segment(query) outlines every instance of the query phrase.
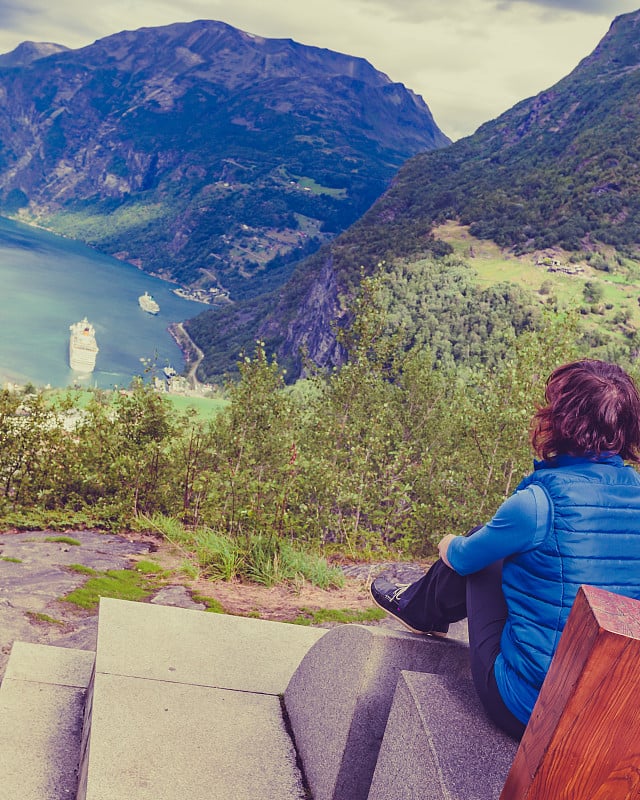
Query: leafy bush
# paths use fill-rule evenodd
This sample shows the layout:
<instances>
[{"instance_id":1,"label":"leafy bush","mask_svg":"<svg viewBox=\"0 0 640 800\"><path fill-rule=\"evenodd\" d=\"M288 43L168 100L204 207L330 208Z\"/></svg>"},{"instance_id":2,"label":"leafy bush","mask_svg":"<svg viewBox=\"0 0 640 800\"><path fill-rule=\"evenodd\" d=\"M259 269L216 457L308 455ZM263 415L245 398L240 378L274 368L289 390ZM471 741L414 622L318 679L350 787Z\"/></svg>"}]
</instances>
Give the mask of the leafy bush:
<instances>
[{"instance_id":1,"label":"leafy bush","mask_svg":"<svg viewBox=\"0 0 640 800\"><path fill-rule=\"evenodd\" d=\"M4 521L50 519L52 514L114 526L129 525L154 530L178 547L190 572L215 578L255 580L262 583L311 581L321 586L339 585L341 576L322 556L336 550L364 559L396 552L430 555L443 532L460 532L488 518L530 467L527 425L552 367L577 355L575 320L548 313L530 327L524 314L518 332L495 316L492 331L487 331L486 362L456 361L455 354L417 337L413 328L393 319L398 307L389 301L384 280L367 279L352 311L352 326L339 337L349 360L340 370L314 373L296 387L286 387L278 363L267 358L262 342L240 360L240 379L227 387L229 403L209 421L175 413L150 387L136 383L128 394L111 397L98 392L80 415L71 398L50 404L42 393L27 399L0 392L0 501ZM72 411L77 424L71 436L61 433L61 419ZM416 272L418 281L439 275L428 262ZM495 310L511 294L495 294ZM398 275L399 285L412 286L406 276Z\"/></svg>"}]
</instances>

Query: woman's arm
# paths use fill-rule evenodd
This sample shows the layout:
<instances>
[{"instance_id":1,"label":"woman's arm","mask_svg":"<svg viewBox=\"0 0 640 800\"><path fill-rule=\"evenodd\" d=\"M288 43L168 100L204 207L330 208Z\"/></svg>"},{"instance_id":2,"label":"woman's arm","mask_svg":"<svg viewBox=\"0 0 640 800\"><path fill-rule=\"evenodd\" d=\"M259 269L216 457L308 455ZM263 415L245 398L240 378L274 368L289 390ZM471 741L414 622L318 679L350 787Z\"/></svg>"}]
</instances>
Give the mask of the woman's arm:
<instances>
[{"instance_id":1,"label":"woman's arm","mask_svg":"<svg viewBox=\"0 0 640 800\"><path fill-rule=\"evenodd\" d=\"M492 563L515 553L531 549L541 541L547 533L551 517L551 505L547 495L539 486L530 486L510 496L500 507L490 522L469 536L455 536L449 533L442 539L438 546L440 557L449 566L461 575L466 575L480 570Z\"/></svg>"}]
</instances>

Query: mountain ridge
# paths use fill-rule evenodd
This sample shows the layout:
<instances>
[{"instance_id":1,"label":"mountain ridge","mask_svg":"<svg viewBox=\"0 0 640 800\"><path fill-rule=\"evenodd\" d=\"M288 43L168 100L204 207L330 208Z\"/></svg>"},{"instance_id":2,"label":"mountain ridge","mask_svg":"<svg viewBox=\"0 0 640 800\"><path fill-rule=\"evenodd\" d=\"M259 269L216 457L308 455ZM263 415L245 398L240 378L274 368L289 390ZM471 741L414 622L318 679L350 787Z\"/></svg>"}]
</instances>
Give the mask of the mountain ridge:
<instances>
[{"instance_id":1,"label":"mountain ridge","mask_svg":"<svg viewBox=\"0 0 640 800\"><path fill-rule=\"evenodd\" d=\"M55 43L43 42L24 41L11 51L4 54L0 54L0 67L8 66L10 67L23 66L50 55L68 50L69 48Z\"/></svg>"},{"instance_id":2,"label":"mountain ridge","mask_svg":"<svg viewBox=\"0 0 640 800\"><path fill-rule=\"evenodd\" d=\"M608 249L619 253L620 257L640 260L640 111L636 101L640 91L640 55L637 44L640 11L617 17L599 45L564 79L479 127L474 134L437 151L417 154L400 167L388 190L350 228L301 265L299 272L272 298L270 314L253 313L253 331L242 320L243 309L227 310L225 320L234 343L246 347L257 332L294 377L302 370L301 348L310 360L322 366L338 366L344 356L326 320L331 317L339 326L348 322L344 301L319 304L315 315L311 298L320 296L320 286L335 282L334 297L349 296L357 286L361 269L371 275L379 263L449 253L447 242L438 242L433 230L449 219L468 226L471 236L492 241L515 255L560 248L577 258L598 254L606 263ZM207 325L207 314L188 323L195 337L216 353L217 339ZM216 376L231 365L209 360L203 366Z\"/></svg>"},{"instance_id":3,"label":"mountain ridge","mask_svg":"<svg viewBox=\"0 0 640 800\"><path fill-rule=\"evenodd\" d=\"M254 295L283 283L295 261L330 239L359 216L384 189L400 164L416 151L448 144L423 99L361 59L285 40L256 37L220 22L204 20L116 33L77 50L23 44L0 59L0 212L78 239L147 270L187 286L225 292L233 298Z\"/></svg>"}]
</instances>

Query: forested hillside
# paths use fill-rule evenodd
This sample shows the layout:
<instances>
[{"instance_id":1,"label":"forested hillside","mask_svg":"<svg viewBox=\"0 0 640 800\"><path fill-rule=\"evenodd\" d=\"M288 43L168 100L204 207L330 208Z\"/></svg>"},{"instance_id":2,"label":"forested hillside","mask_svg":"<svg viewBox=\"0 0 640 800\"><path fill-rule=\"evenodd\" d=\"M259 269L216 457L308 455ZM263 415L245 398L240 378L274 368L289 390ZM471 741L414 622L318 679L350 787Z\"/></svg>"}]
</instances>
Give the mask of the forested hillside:
<instances>
[{"instance_id":1,"label":"forested hillside","mask_svg":"<svg viewBox=\"0 0 640 800\"><path fill-rule=\"evenodd\" d=\"M412 262L399 261L387 269L378 271L378 306L384 313L384 329L387 334L401 331L403 347L421 346L427 348L434 360L434 365L451 367L459 361L471 365L494 364L501 359L517 334L539 329L542 323L541 311L529 292L512 283L501 283L485 289L477 285L473 272L465 262L453 256L438 258L431 256ZM237 312L233 309L223 312L216 318L227 335L206 340L210 330L205 323L207 318L202 315L188 322L188 329L205 350L204 370L213 369L207 376L218 384L225 378L224 372L215 372L216 364L221 362L235 366L240 351L246 348L244 340L233 337L234 327L225 328L224 320ZM332 359L343 362L347 355L342 338L325 335L328 346L334 348ZM331 286L319 301L327 304L327 321L330 322ZM252 311L268 310L255 303ZM282 365L290 371L292 364L285 360ZM292 319L298 310L293 307L290 311ZM292 374L297 375L295 361ZM329 323L326 331L332 331Z\"/></svg>"},{"instance_id":2,"label":"forested hillside","mask_svg":"<svg viewBox=\"0 0 640 800\"><path fill-rule=\"evenodd\" d=\"M382 261L391 270L401 261L412 264L427 256L441 256L451 251L450 244L438 239L438 227L450 219L467 226L472 236L495 241L510 256L551 251L564 262L614 272L620 270L619 280L624 282L640 260L640 143L640 55L637 46L640 23L640 11L617 18L596 50L562 81L531 99L522 102L469 137L439 151L417 155L402 167L389 190L346 232L301 265L287 286L261 304L228 310L221 319L207 313L189 323L189 331L208 353L203 375L216 376L233 364L224 354L220 338L246 345L258 335L295 376L302 368L301 349L315 364L336 365L345 357L331 327L332 319L346 325L348 318L343 300L358 284L361 270L370 275ZM459 312L473 316L477 310L468 308Z\"/></svg>"},{"instance_id":3,"label":"forested hillside","mask_svg":"<svg viewBox=\"0 0 640 800\"><path fill-rule=\"evenodd\" d=\"M557 246L571 252L594 248L609 243L636 257L640 247L640 111L637 101L640 90L638 39L640 32L640 11L618 18L598 48L567 77L545 92L521 103L468 138L432 158L418 156L405 165L393 187L376 209L379 221L390 213L411 214L435 221L454 218L471 225L471 233L517 251L536 250Z\"/></svg>"}]
</instances>

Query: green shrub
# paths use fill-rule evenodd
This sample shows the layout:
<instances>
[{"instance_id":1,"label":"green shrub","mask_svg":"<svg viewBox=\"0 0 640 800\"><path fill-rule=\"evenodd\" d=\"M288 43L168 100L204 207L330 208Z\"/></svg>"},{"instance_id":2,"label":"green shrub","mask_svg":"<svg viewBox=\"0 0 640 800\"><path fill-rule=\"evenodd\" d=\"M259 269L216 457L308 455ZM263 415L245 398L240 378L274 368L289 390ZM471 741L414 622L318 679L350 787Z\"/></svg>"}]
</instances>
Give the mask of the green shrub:
<instances>
[{"instance_id":1,"label":"green shrub","mask_svg":"<svg viewBox=\"0 0 640 800\"><path fill-rule=\"evenodd\" d=\"M460 330L453 347L487 353L486 363L458 358L435 327L427 340L403 321L400 305L388 299L389 285L374 278L363 283L363 292L353 309L353 325L339 337L349 359L339 371L311 370L303 385L285 388L282 370L258 341L254 354L242 356L239 381L227 387L228 405L210 420L175 413L153 390L137 381L130 394L113 397L97 391L80 410L73 395L49 402L43 393L28 397L0 391L0 521L6 526L20 530L98 527L117 530L127 526L155 532L179 550L185 569L194 577L250 580L264 583L309 581L321 587L339 586L343 575L322 557L329 552L344 552L361 559L401 554L429 555L444 532L461 532L489 518L530 467L528 424L550 370L578 354L576 318L548 312L531 325L524 306L517 305L516 330L505 323L504 311L516 297L507 288L481 297L491 315L481 313ZM406 293L404 308L421 304L415 287L437 278L454 315L456 282L468 286L460 265L453 264L450 276L426 262L413 283L406 268L399 269L392 282ZM58 425L62 414L82 410L73 437ZM164 578L158 565L141 562L133 576ZM580 347L614 345L592 335ZM103 591L117 591L114 575L105 577ZM629 347L638 347L636 331L627 325ZM75 545L80 542L65 535L47 538ZM498 329L494 340L485 323L490 318Z\"/></svg>"}]
</instances>

